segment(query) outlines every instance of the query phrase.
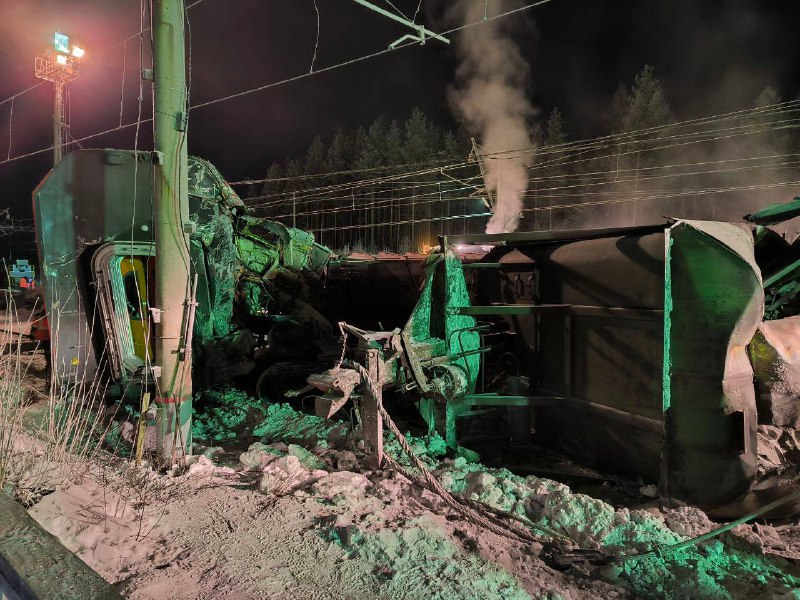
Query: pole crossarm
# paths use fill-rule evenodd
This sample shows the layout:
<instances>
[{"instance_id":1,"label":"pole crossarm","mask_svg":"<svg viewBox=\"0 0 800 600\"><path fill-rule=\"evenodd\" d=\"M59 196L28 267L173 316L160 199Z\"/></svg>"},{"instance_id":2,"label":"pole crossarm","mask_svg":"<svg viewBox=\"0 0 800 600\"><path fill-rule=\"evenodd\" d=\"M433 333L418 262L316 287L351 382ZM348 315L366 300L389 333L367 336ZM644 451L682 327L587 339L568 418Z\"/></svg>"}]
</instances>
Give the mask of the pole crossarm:
<instances>
[{"instance_id":1,"label":"pole crossarm","mask_svg":"<svg viewBox=\"0 0 800 600\"><path fill-rule=\"evenodd\" d=\"M407 34L389 45L389 48L394 48L398 45L407 40L415 40L422 44L429 38L436 39L444 43L449 44L449 39L428 29L421 25L415 23L402 16L386 10L366 0L353 0L357 3L384 16L415 30L417 34Z\"/></svg>"}]
</instances>

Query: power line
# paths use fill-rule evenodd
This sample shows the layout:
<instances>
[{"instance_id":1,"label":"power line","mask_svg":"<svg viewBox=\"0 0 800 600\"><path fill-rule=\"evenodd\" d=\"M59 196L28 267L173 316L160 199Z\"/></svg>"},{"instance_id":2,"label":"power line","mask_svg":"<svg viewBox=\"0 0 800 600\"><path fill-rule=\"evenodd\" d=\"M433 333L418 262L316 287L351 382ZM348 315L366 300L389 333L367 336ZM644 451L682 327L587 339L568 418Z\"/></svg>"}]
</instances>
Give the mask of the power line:
<instances>
[{"instance_id":1,"label":"power line","mask_svg":"<svg viewBox=\"0 0 800 600\"><path fill-rule=\"evenodd\" d=\"M428 169L419 171L413 174L403 174L368 180L339 184L308 190L287 191L279 195L257 196L249 199L271 198L266 202L258 206L266 206L271 203L278 204L290 198L294 202L306 203L320 201L320 192L326 191L351 190L350 194L343 195L335 198L345 201L351 199L354 188L362 188L383 183L398 181L414 175L439 173L450 167L444 167L437 169ZM747 131L699 140L692 140L679 143L668 144L644 150L633 151L626 153L617 153L600 156L593 156L577 160L563 161L558 165L561 167L604 158L612 158L638 152L651 152L681 147L688 145L722 140L740 136L764 133L775 129L768 127L763 129ZM618 169L608 171L591 173L592 175L603 174L611 174L622 171ZM791 123L800 123L800 120L792 120ZM580 177L585 174L577 174L573 177ZM429 185L438 185L435 180ZM536 177L529 180L535 183ZM714 132L704 132L709 135ZM666 167L652 167L653 169ZM651 169L643 168L639 170Z\"/></svg>"},{"instance_id":2,"label":"power line","mask_svg":"<svg viewBox=\"0 0 800 600\"><path fill-rule=\"evenodd\" d=\"M274 215L269 215L270 219L346 213L356 213L367 209L371 210L389 208L401 208L411 206L422 206L444 202L465 201L477 201L481 199L473 196L452 196L446 195L461 190L455 189L439 194L432 193L423 195L405 196L377 199L366 197L359 198L364 201L358 205L330 208ZM800 165L800 161L794 161L773 165L750 166L662 175L637 179L641 183L658 179L691 177L723 173L744 172L760 169L784 169L795 168ZM626 184L637 181L633 178L612 182L598 182L594 183L569 185L547 188L523 195L522 198L530 200L575 197L569 194L547 194L543 192L575 189L594 186L609 186ZM582 191L580 195L639 194L643 192L632 190L623 190L619 191L598 191L594 192ZM247 206L258 211L258 207ZM322 199L319 204L324 204L326 200ZM287 208L284 204L281 208Z\"/></svg>"},{"instance_id":3,"label":"power line","mask_svg":"<svg viewBox=\"0 0 800 600\"><path fill-rule=\"evenodd\" d=\"M342 227L322 228L307 228L308 231L321 233L333 231L342 231L356 229L361 229L386 226L402 225L420 223L446 221L460 219L474 218L491 216L492 212L485 212L481 213L475 213L463 215L455 215L451 216L426 219L407 220L370 224L356 224Z\"/></svg>"},{"instance_id":4,"label":"power line","mask_svg":"<svg viewBox=\"0 0 800 600\"><path fill-rule=\"evenodd\" d=\"M127 46L127 42L141 36L145 33L150 30L150 27L142 27L139 31L108 47L104 50L98 53L98 56L103 56L109 51L121 45ZM14 99L27 93L47 83L46 81L41 81L8 97L0 102L0 106L13 101ZM8 160L0 161L0 165L4 164L20 158L24 158L52 150L53 146L9 159ZM74 137L72 142L83 141L115 131L116 129L109 129L75 140ZM147 122L153 119L140 120L136 123L130 123L126 125L122 125L120 117L120 123L117 129L122 129L126 128ZM186 6L187 9L191 9L205 0L196 0L192 3ZM124 70L123 72L123 91L124 89Z\"/></svg>"},{"instance_id":5,"label":"power line","mask_svg":"<svg viewBox=\"0 0 800 600\"><path fill-rule=\"evenodd\" d=\"M0 105L13 101L16 98L45 84L45 81L41 81L21 91L16 93L9 97L4 100L0 101Z\"/></svg>"},{"instance_id":6,"label":"power line","mask_svg":"<svg viewBox=\"0 0 800 600\"><path fill-rule=\"evenodd\" d=\"M770 112L778 114L793 112L799 109L786 110L781 107L792 106L800 101L795 100L755 109L747 109L717 116L710 116L654 128L648 128L624 134L627 138L640 132L656 132L666 129L677 128L702 122L704 124L738 118L748 118L757 113L764 113L766 108L770 108ZM590 150L606 148L605 141L611 142L615 135L554 145L540 146L532 150L525 149L507 150L481 155L489 158L513 153L534 152L538 156L545 156L549 154L563 154L567 152L579 150L584 153ZM270 178L233 182L232 185L262 183L270 181L298 181L329 176L396 169L426 163L408 163L383 166L366 169L357 169L292 177ZM282 194L308 193L337 189L346 189L355 185L361 186L408 177L410 173L401 173L378 178L354 182L346 182L302 190L289 191L250 198L278 197ZM528 169L535 170L555 164L560 166L604 158L617 157L633 153L653 151L673 147L673 145L653 148L632 150L623 153L618 151L605 156L595 156L577 161L555 160L533 165ZM729 131L782 123L795 123L795 120L766 123L747 124L734 128L718 129L658 138L664 140L715 134L724 131ZM465 167L469 162L449 162L445 160L440 168L433 166L423 170L414 172L414 174L427 174ZM767 129L756 131L749 131L745 134L765 133ZM699 141L715 141L723 138L717 137Z\"/></svg>"},{"instance_id":7,"label":"power line","mask_svg":"<svg viewBox=\"0 0 800 600\"><path fill-rule=\"evenodd\" d=\"M637 202L655 199L665 199L679 197L698 196L707 195L737 191L751 191L796 186L800 186L800 180L794 181L786 181L767 184L758 184L746 186L733 186L729 187L677 190L662 194L655 194L647 196L618 199L613 199L584 202L556 205L544 207L537 207L523 208L521 212L532 212L546 210L562 209L625 203L632 202Z\"/></svg>"},{"instance_id":8,"label":"power line","mask_svg":"<svg viewBox=\"0 0 800 600\"><path fill-rule=\"evenodd\" d=\"M311 73L307 73L226 96L192 106L190 110L215 104L266 89L289 83L312 76L383 55L417 43L409 42L336 64L320 69ZM454 28L441 34L446 35L452 33L542 5L553 0L539 0L539 1L495 16L488 19ZM83 141L130 127L151 121L153 119L145 119L85 136L75 141ZM52 150L53 146L0 161L0 165L32 156ZM139 31L107 49L112 49L142 34L150 28L143 28ZM205 0L196 0L186 9L195 7ZM15 95L19 95L42 84L38 84Z\"/></svg>"},{"instance_id":9,"label":"power line","mask_svg":"<svg viewBox=\"0 0 800 600\"><path fill-rule=\"evenodd\" d=\"M315 71L298 75L285 79L227 95L223 97L197 104L190 108L194 109L201 108L261 91L303 79L311 76L330 71L381 56L413 45L420 45L417 41L402 42L396 46L388 48L322 68ZM553 0L539 0L538 2L532 3L519 8L508 11L483 20L457 27L439 34L445 36L469 28L545 4Z\"/></svg>"},{"instance_id":10,"label":"power line","mask_svg":"<svg viewBox=\"0 0 800 600\"><path fill-rule=\"evenodd\" d=\"M648 196L620 199L615 199L537 207L525 208L521 212L551 211L559 209L575 208L642 201L647 200L710 195L735 191L751 191L796 186L800 186L800 180L745 186L733 186L729 187L681 190L664 194L657 194ZM363 229L420 223L425 223L492 216L490 212L477 213L422 219L397 220L375 223L353 224L347 226L322 228L307 227L307 231L321 233L359 229Z\"/></svg>"},{"instance_id":11,"label":"power line","mask_svg":"<svg viewBox=\"0 0 800 600\"><path fill-rule=\"evenodd\" d=\"M307 73L240 92L196 105L190 108L200 108L280 85L292 82L309 76L338 68L376 57L412 44L408 43L329 66L312 73ZM540 1L478 21L445 31L441 35L446 35L472 27L545 4L552 0L540 0ZM743 113L754 114L760 112L765 112L778 106L786 106L798 101L790 101L785 103L779 103L757 109L747 109L719 115L686 121L682 125L701 123L709 119L716 120L728 118L735 118ZM136 122L123 125L85 136L75 141L83 141L151 121L153 119L141 119ZM50 147L20 155L0 162L0 165L51 150L51 145ZM598 138L598 140L618 138L629 138L638 132L623 133ZM141 31L118 43L113 48L143 34L147 28L143 28ZM662 130L671 125L642 129L639 133ZM192 8L204 0L197 0L186 8ZM569 143L552 147L553 151L560 147L564 148L568 147ZM491 154L499 155L517 151L505 151ZM235 182L238 183L253 183L266 180ZM17 95L24 93L30 90L24 90ZM678 126L682 124L674 124L670 126ZM462 162L459 166L466 164Z\"/></svg>"}]
</instances>

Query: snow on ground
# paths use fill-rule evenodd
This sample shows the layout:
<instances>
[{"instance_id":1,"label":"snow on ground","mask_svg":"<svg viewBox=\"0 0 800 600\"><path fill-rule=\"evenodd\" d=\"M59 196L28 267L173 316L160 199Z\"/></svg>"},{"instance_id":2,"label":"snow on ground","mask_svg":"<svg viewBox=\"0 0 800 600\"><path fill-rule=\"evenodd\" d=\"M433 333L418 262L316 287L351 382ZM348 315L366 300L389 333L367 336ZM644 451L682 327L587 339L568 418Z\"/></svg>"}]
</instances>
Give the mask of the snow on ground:
<instances>
[{"instance_id":1,"label":"snow on ground","mask_svg":"<svg viewBox=\"0 0 800 600\"><path fill-rule=\"evenodd\" d=\"M800 555L798 527L745 526L701 546L663 556L652 555L597 569L554 570L539 556L541 545L530 547L486 531L444 505L440 499L390 471L362 471L360 452L350 444L346 426L297 413L287 405L272 405L254 432L262 441L252 445L235 466L220 466L206 456L194 457L187 473L173 477L109 464L72 485L47 496L29 511L38 521L130 598L140 600L160 598L393 599L486 599L681 598L800 598L800 572L794 562ZM688 507L666 514L615 508L599 500L571 492L567 486L542 478L517 476L505 470L444 458L442 443L411 439L413 446L449 490L518 514L569 536L582 548L648 551L655 543L670 544L713 528L703 513ZM386 447L397 458L401 454L391 439Z\"/></svg>"}]
</instances>

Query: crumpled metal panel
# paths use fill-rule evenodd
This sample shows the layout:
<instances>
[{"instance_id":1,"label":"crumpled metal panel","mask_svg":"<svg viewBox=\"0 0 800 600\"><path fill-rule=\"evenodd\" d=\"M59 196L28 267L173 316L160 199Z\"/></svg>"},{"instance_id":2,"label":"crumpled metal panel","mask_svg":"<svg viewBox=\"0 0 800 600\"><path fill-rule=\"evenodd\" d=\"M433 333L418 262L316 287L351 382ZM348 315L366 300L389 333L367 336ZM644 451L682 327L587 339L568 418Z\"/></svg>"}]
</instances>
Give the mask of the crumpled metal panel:
<instances>
[{"instance_id":1,"label":"crumpled metal panel","mask_svg":"<svg viewBox=\"0 0 800 600\"><path fill-rule=\"evenodd\" d=\"M782 427L800 427L800 317L795 316L777 320L761 322L749 348L750 356L755 373L757 397L758 420L760 424Z\"/></svg>"},{"instance_id":2,"label":"crumpled metal panel","mask_svg":"<svg viewBox=\"0 0 800 600\"><path fill-rule=\"evenodd\" d=\"M664 333L664 370L663 403L665 426L661 494L708 507L718 506L747 492L755 478L757 467L756 411L752 369L747 353L747 347L763 315L764 297L759 269L755 263L752 236L743 226L721 222L679 221L667 231Z\"/></svg>"},{"instance_id":3,"label":"crumpled metal panel","mask_svg":"<svg viewBox=\"0 0 800 600\"><path fill-rule=\"evenodd\" d=\"M779 427L768 425L759 425L758 430L759 452L759 478L771 473L795 469L800 463L800 431L794 427Z\"/></svg>"},{"instance_id":4,"label":"crumpled metal panel","mask_svg":"<svg viewBox=\"0 0 800 600\"><path fill-rule=\"evenodd\" d=\"M226 206L233 208L244 208L244 203L222 176L216 167L209 162L191 155L188 159L188 187L189 195L208 199L223 200Z\"/></svg>"},{"instance_id":5,"label":"crumpled metal panel","mask_svg":"<svg viewBox=\"0 0 800 600\"><path fill-rule=\"evenodd\" d=\"M238 262L231 216L225 205L218 201L192 198L190 204L193 219L197 226L197 231L192 237L192 251L193 271L198 274L197 307L195 321L195 341L201 346L215 337L227 336L233 312L234 295L239 267Z\"/></svg>"},{"instance_id":6,"label":"crumpled metal panel","mask_svg":"<svg viewBox=\"0 0 800 600\"><path fill-rule=\"evenodd\" d=\"M431 255L425 265L426 279L418 301L408 321L401 332L410 368L421 395L420 411L431 432L435 428L445 432L446 443L454 449L457 445L455 419L461 413L469 409L469 405L459 402L460 398L448 398L443 405L439 405L437 391L446 388L458 387L459 394L474 390L480 371L480 357L475 353L481 346L480 334L475 331L476 322L473 317L459 314L459 308L469 306L470 302L463 270L463 264L449 247L444 254ZM456 357L449 361L448 369L424 371L420 361L446 355ZM463 382L456 383L449 368L463 372ZM437 382L440 377L447 381Z\"/></svg>"}]
</instances>

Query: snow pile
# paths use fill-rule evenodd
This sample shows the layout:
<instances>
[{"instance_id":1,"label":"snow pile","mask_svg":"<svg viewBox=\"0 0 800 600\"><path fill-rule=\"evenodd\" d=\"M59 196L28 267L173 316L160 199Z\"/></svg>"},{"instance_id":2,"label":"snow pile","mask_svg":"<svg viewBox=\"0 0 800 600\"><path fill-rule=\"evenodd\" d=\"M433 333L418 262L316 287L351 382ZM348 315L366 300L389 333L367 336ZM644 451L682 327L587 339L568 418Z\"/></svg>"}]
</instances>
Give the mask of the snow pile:
<instances>
[{"instance_id":1,"label":"snow pile","mask_svg":"<svg viewBox=\"0 0 800 600\"><path fill-rule=\"evenodd\" d=\"M582 549L606 548L628 554L647 551L670 545L712 529L706 516L695 508L673 513L668 520L644 510L615 509L609 504L582 494L575 494L564 484L531 476L522 478L504 469L488 469L479 464L469 464L458 458L436 472L441 482L450 492L466 494L471 498L530 519L534 523L568 535ZM717 539L662 556L657 554L625 560L620 567L601 570L600 575L611 581L618 581L642 597L697 598L719 598L740 597L744 593L754 597L771 586L790 590L800 586L800 577L787 564L768 558L745 543L740 549Z\"/></svg>"},{"instance_id":2,"label":"snow pile","mask_svg":"<svg viewBox=\"0 0 800 600\"><path fill-rule=\"evenodd\" d=\"M233 388L224 390L206 389L197 394L194 404L192 419L192 432L195 439L205 441L213 444L232 439L249 433L249 429L263 417L264 409L262 404L244 392Z\"/></svg>"},{"instance_id":3,"label":"snow pile","mask_svg":"<svg viewBox=\"0 0 800 600\"><path fill-rule=\"evenodd\" d=\"M512 600L531 598L510 574L473 554L467 554L451 541L432 513L413 517L398 508L401 496L409 496L407 482L379 478L375 484L365 474L342 470L330 472L319 468L354 468L358 462L355 452L347 450L328 452L324 439L305 438L306 443L317 443L312 452L297 445L255 443L239 458L246 471L260 470L262 474L258 486L263 492L280 496L292 493L300 497L310 496L324 511L317 518L318 535L325 541L340 548L346 560L373 565L369 577L378 582L387 598L494 598ZM327 462L319 455L329 453Z\"/></svg>"},{"instance_id":4,"label":"snow pile","mask_svg":"<svg viewBox=\"0 0 800 600\"><path fill-rule=\"evenodd\" d=\"M531 597L511 574L477 554L466 552L451 539L435 514L426 511L418 516L412 516L396 504L404 491L399 483L388 480L373 485L364 475L337 472L313 485L313 498L328 500L335 515L320 524L319 536L344 550L347 560L357 560L372 565L372 576L378 580L386 597L399 599L438 598L490 598L520 600Z\"/></svg>"},{"instance_id":5,"label":"snow pile","mask_svg":"<svg viewBox=\"0 0 800 600\"><path fill-rule=\"evenodd\" d=\"M162 497L176 493L175 485L150 472L134 479L125 474L104 472L84 477L79 483L69 485L46 496L29 510L29 514L74 553L107 580L112 582L121 578L134 576L146 569L148 564L164 564L173 561L181 551L169 547L165 538L156 527L164 508L159 501Z\"/></svg>"},{"instance_id":6,"label":"snow pile","mask_svg":"<svg viewBox=\"0 0 800 600\"><path fill-rule=\"evenodd\" d=\"M30 511L51 532L133 600L163 598L275 598L305 600L372 598L453 600L467 598L588 600L592 598L787 598L800 583L791 564L772 555L771 548L800 547L800 534L759 526L743 526L715 540L680 551L631 558L593 572L587 579L579 570L563 572L549 568L538 555L541 548L492 534L444 505L440 499L389 470L365 470L365 456L348 436L349 426L297 413L289 405L272 405L250 431L261 439L240 454L236 468L218 466L210 456L192 457L187 472L168 476L134 468L128 463L101 471L70 488L48 495ZM681 541L715 528L702 511L685 507L662 515L640 510L618 509L548 479L517 476L505 469L490 469L461 457L449 458L441 438L409 438L410 444L448 490L511 512L570 537L579 548L631 553ZM402 461L398 444L389 437L386 450Z\"/></svg>"},{"instance_id":7,"label":"snow pile","mask_svg":"<svg viewBox=\"0 0 800 600\"><path fill-rule=\"evenodd\" d=\"M440 460L446 453L444 442L437 436L421 439L409 435L408 440L417 455L432 469L445 488L454 493L524 517L536 524L568 536L581 549L604 549L614 554L649 553L641 557L631 557L598 573L608 581L623 585L638 595L648 597L683 597L724 598L745 593L755 596L769 587L788 590L800 585L800 580L789 566L764 555L751 544L731 544L730 536L663 555L648 552L672 545L714 528L701 511L689 508L671 512L667 518L644 510L616 509L605 502L586 495L573 493L567 485L533 476L522 478L505 469L491 469L462 457ZM290 439L301 440L305 445L326 444L330 431L313 417L300 416L285 405L279 408L271 408L281 421L291 423L288 432ZM342 546L356 552L371 552L359 546L374 543L375 551L389 542L403 545L403 533L396 533L398 538L381 542L380 532L350 531L340 527L346 541ZM408 464L396 442L388 435L386 451ZM330 452L326 465L338 464L340 451ZM347 468L353 468L353 456L348 455L341 458ZM272 429L272 441L281 438L280 429ZM351 490L341 495L350 502L355 492ZM305 482L320 475L308 470ZM321 493L319 481L312 486L312 493ZM313 434L315 428L320 428L318 439ZM440 502L438 510L446 512ZM391 559L392 551L384 550ZM371 493L378 493L373 486Z\"/></svg>"},{"instance_id":8,"label":"snow pile","mask_svg":"<svg viewBox=\"0 0 800 600\"><path fill-rule=\"evenodd\" d=\"M438 525L426 515L399 523L385 526L375 531L366 531L354 526L347 528L337 527L326 532L330 540L344 548L350 558L359 558L375 565L374 575L382 581L385 597L401 599L440 598L486 598L510 600L526 600L531 597L509 573L493 566L474 554L466 554L447 537Z\"/></svg>"},{"instance_id":9,"label":"snow pile","mask_svg":"<svg viewBox=\"0 0 800 600\"><path fill-rule=\"evenodd\" d=\"M262 442L269 443L275 441L315 446L326 444L338 445L343 443L349 433L349 424L332 421L310 415L299 413L287 404L273 404L268 407L264 419L252 432L254 436L261 438Z\"/></svg>"}]
</instances>

